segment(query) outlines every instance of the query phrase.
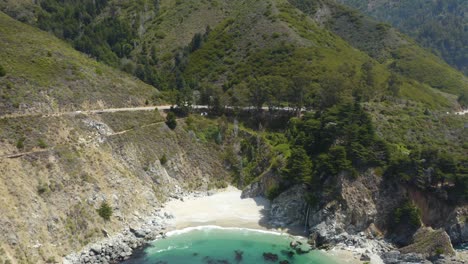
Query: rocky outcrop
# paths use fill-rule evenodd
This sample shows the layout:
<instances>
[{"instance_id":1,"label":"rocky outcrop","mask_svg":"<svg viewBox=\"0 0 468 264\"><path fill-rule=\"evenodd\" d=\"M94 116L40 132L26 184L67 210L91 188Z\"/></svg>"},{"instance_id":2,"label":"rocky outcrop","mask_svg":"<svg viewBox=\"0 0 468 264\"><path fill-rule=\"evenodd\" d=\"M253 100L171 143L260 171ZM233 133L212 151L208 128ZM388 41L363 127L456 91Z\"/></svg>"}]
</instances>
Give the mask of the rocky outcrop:
<instances>
[{"instance_id":1,"label":"rocky outcrop","mask_svg":"<svg viewBox=\"0 0 468 264\"><path fill-rule=\"evenodd\" d=\"M224 181L229 176L222 162L220 148L194 140L183 128L182 119L175 130L168 129L164 123L158 123L157 112L145 112L118 114L112 113L49 117L43 120L31 122L33 134L24 134L32 141L36 142L39 137L50 145L50 149L15 159L2 159L0 163L0 196L6 201L0 203L0 248L7 252L8 260L27 263L43 263L50 259L58 259L65 255L81 250L86 244L93 243L130 227L137 230L145 218L149 216L169 198L181 198L186 190L208 191L210 184ZM104 201L108 202L113 212L110 221L105 221L96 211ZM16 148L6 141L0 140L0 149L12 150ZM160 159L163 155L167 155L167 163L161 164ZM14 119L9 121L15 126L23 121Z\"/></svg>"},{"instance_id":2,"label":"rocky outcrop","mask_svg":"<svg viewBox=\"0 0 468 264\"><path fill-rule=\"evenodd\" d=\"M306 215L307 205L305 197L306 191L304 186L300 185L296 185L286 191L282 193L276 198L272 201L270 209L270 224L276 227L304 226L305 220Z\"/></svg>"},{"instance_id":3,"label":"rocky outcrop","mask_svg":"<svg viewBox=\"0 0 468 264\"><path fill-rule=\"evenodd\" d=\"M454 256L455 252L451 243L450 238L446 232L442 229L434 230L429 227L422 227L413 235L413 239L412 244L405 247L399 249L401 253L406 254L410 253L414 253L421 254L424 258L428 259L433 258L441 254Z\"/></svg>"},{"instance_id":4,"label":"rocky outcrop","mask_svg":"<svg viewBox=\"0 0 468 264\"><path fill-rule=\"evenodd\" d=\"M270 223L276 227L289 227L294 226L302 228L308 226L310 232L309 243L318 248L334 248L351 249L362 254L362 259L371 259L371 261L381 261L380 256L387 263L425 263L428 258L432 260L441 253L451 256L454 252L451 243L451 237L456 244L465 241L468 233L466 209L452 207L427 194L410 189L376 175L374 171L370 170L354 179L344 174L339 175L334 183L338 190L332 195L323 193L318 197L319 202L314 206L309 206L306 200L306 187L299 185L294 186L285 191L272 201L270 213ZM439 229L435 231L429 228L406 230L396 230L399 234L395 234L392 225L395 210L400 207L406 199L410 199L421 211L423 224L429 224ZM265 187L260 181L247 188L246 195L263 194ZM392 243L392 239L399 239L406 246L399 252ZM443 214L437 216L437 211Z\"/></svg>"},{"instance_id":5,"label":"rocky outcrop","mask_svg":"<svg viewBox=\"0 0 468 264\"><path fill-rule=\"evenodd\" d=\"M389 251L391 252L386 252L381 255L382 261L386 264L397 264L404 263L411 264L409 263L426 264L430 264L431 262L425 259L424 258L421 254L409 253L411 254L402 254L398 251Z\"/></svg>"},{"instance_id":6,"label":"rocky outcrop","mask_svg":"<svg viewBox=\"0 0 468 264\"><path fill-rule=\"evenodd\" d=\"M459 208L454 212L453 217L447 219L445 226L445 230L446 230L451 239L452 243L456 244L467 243L468 241L468 208L467 207L463 208Z\"/></svg>"},{"instance_id":7,"label":"rocky outcrop","mask_svg":"<svg viewBox=\"0 0 468 264\"><path fill-rule=\"evenodd\" d=\"M112 263L128 259L133 254L134 250L144 245L148 242L157 239L163 238L167 219L171 219L172 216L162 212L158 208L152 216L146 219L145 223L137 227L128 227L122 232L105 240L86 246L81 252L70 254L63 259L63 264L77 264Z\"/></svg>"},{"instance_id":8,"label":"rocky outcrop","mask_svg":"<svg viewBox=\"0 0 468 264\"><path fill-rule=\"evenodd\" d=\"M436 228L443 228L450 237L452 243L457 244L468 242L468 206L458 205L460 206L455 206L444 200L448 195L446 190L442 188L437 189L430 193L424 192L417 189L408 187L407 189L407 193L409 197L417 206L420 209L422 221L426 226L430 226Z\"/></svg>"},{"instance_id":9,"label":"rocky outcrop","mask_svg":"<svg viewBox=\"0 0 468 264\"><path fill-rule=\"evenodd\" d=\"M335 235L345 232L349 234L357 234L364 231L369 237L378 237L385 231L384 227L387 226L388 217L403 199L405 193L396 186L391 185L385 182L382 178L377 176L371 171L355 179L351 179L344 174L340 175L337 181L338 187L337 195L331 199L324 193L320 199L322 202L313 207L310 211L308 218L308 224L311 228L322 225L327 226L328 234Z\"/></svg>"},{"instance_id":10,"label":"rocky outcrop","mask_svg":"<svg viewBox=\"0 0 468 264\"><path fill-rule=\"evenodd\" d=\"M271 170L268 170L267 172L262 175L259 176L257 180L247 186L242 192L241 198L253 198L261 196L262 197L267 197L268 195L268 190L273 186L278 186L279 180L279 175L278 175Z\"/></svg>"}]
</instances>

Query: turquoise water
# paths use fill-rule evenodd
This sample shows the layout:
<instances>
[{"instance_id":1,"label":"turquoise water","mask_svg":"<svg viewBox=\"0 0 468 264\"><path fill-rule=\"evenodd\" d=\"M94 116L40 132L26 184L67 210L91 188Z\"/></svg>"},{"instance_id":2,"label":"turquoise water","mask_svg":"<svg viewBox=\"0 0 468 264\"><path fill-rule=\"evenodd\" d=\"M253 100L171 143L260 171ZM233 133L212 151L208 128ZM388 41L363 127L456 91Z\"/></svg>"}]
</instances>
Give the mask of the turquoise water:
<instances>
[{"instance_id":1,"label":"turquoise water","mask_svg":"<svg viewBox=\"0 0 468 264\"><path fill-rule=\"evenodd\" d=\"M214 227L202 227L182 230L168 233L168 237L154 242L142 252L124 263L129 264L230 264L244 263L247 264L278 263L311 264L338 264L320 251L314 251L300 255L293 252L288 244L293 240L288 236L268 232L244 229L229 229ZM270 253L271 260L265 260L264 253Z\"/></svg>"},{"instance_id":2,"label":"turquoise water","mask_svg":"<svg viewBox=\"0 0 468 264\"><path fill-rule=\"evenodd\" d=\"M468 243L465 243L461 244L454 248L457 250L466 251L468 251Z\"/></svg>"}]
</instances>

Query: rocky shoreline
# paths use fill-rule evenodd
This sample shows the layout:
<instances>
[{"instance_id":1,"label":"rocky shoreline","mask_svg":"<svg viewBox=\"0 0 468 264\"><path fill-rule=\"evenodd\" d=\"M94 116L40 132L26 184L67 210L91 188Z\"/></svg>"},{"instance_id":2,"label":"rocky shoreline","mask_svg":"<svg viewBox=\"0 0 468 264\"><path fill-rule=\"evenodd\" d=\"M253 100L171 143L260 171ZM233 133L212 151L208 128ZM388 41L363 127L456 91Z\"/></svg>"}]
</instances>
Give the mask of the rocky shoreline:
<instances>
[{"instance_id":1,"label":"rocky shoreline","mask_svg":"<svg viewBox=\"0 0 468 264\"><path fill-rule=\"evenodd\" d=\"M63 259L63 264L94 263L100 263L104 264L109 263L116 263L127 259L132 255L134 250L140 248L150 241L164 237L164 235L166 228L166 221L172 217L171 215L161 213L161 209L156 209L152 216L147 221L147 222L138 228L127 227L125 230L118 234L87 246L79 252L70 254Z\"/></svg>"},{"instance_id":2,"label":"rocky shoreline","mask_svg":"<svg viewBox=\"0 0 468 264\"><path fill-rule=\"evenodd\" d=\"M369 262L378 264L383 263L387 264L406 263L451 263L455 264L466 263L454 255L441 255L429 261L426 255L418 253L405 253L400 250L392 243L382 238L376 229L370 226L366 231L350 233L338 226L335 218L331 217L311 227L309 236L302 235L309 243L312 248L324 250L333 255L341 255L340 258L346 257L349 261L352 257L353 263ZM150 242L165 237L165 233L175 228L174 224L179 218L167 212L169 207L156 208L147 218L140 218L137 223L127 225L122 232L85 247L79 252L70 254L63 259L64 264L97 264L118 263L128 259L136 252ZM280 202L281 198L275 200L268 210L268 226L275 228L284 228L298 223L304 216L292 214L293 210L287 210L294 207L297 213L298 201L289 195L286 201ZM217 192L211 191L207 192L196 192L190 193L180 192L172 196L171 200L185 201L190 199L211 196ZM426 231L432 233L438 230Z\"/></svg>"},{"instance_id":3,"label":"rocky shoreline","mask_svg":"<svg viewBox=\"0 0 468 264\"><path fill-rule=\"evenodd\" d=\"M171 221L174 219L174 216L164 212L164 206L161 208L156 208L147 218L140 218L139 223L126 226L122 232L86 246L80 252L72 253L63 258L63 264L103 264L118 263L128 259L133 255L134 251L146 245L150 242L159 239L164 238ZM180 193L171 197L171 199L175 199L183 201L185 199L212 195L213 191L204 192Z\"/></svg>"}]
</instances>

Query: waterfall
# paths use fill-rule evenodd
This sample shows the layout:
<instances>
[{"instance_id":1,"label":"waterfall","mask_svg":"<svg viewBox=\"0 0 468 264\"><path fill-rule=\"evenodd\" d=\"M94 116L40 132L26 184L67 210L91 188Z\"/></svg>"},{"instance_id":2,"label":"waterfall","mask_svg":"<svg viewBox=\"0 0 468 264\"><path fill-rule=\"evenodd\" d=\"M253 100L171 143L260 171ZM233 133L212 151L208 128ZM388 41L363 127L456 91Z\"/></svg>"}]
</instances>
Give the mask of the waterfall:
<instances>
[{"instance_id":1,"label":"waterfall","mask_svg":"<svg viewBox=\"0 0 468 264\"><path fill-rule=\"evenodd\" d=\"M307 233L308 231L307 229L308 225L309 213L310 207L307 203L306 212L305 219L304 228L304 232Z\"/></svg>"}]
</instances>

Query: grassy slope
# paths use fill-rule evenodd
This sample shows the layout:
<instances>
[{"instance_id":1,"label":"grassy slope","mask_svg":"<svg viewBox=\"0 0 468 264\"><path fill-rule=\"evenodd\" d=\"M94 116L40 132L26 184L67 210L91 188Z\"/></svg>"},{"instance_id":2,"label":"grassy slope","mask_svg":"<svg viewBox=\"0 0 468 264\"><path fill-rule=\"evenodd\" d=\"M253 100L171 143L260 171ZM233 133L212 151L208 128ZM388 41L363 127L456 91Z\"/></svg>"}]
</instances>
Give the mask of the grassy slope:
<instances>
[{"instance_id":1,"label":"grassy slope","mask_svg":"<svg viewBox=\"0 0 468 264\"><path fill-rule=\"evenodd\" d=\"M390 59L382 61L363 50L359 51L338 36L318 26L313 19L308 17L285 1L274 1L258 3L247 0L244 4L245 10L240 9L229 18L227 18L214 29L201 49L191 54L185 75L187 79L194 79L221 84L232 83L240 83L250 76L276 75L288 78L295 76L305 75L313 78L317 86L321 85L322 81L333 76L344 76L353 88L360 87L364 77L360 67L369 60L374 64L373 73L376 82L374 91L368 91L376 98L385 93L390 72ZM426 72L416 67L406 67L407 64L415 63L415 61L402 56L401 60L395 60L396 66L409 71L418 71L408 73L401 91L401 96L425 103L430 107L448 106L452 103L418 80L433 84L433 86L458 93L464 86L466 80L462 78L460 74L445 66L440 64L440 60L432 60L424 57L428 54L423 52L417 59L424 59L436 69L447 70L452 78L442 78L446 83L439 85L429 79L439 75L421 76L417 75ZM414 49L414 44L409 46Z\"/></svg>"},{"instance_id":2,"label":"grassy slope","mask_svg":"<svg viewBox=\"0 0 468 264\"><path fill-rule=\"evenodd\" d=\"M468 80L463 74L453 69L442 60L430 52L418 46L414 41L391 28L390 26L373 20L364 16L358 12L346 7L327 0L316 1L308 0L303 1L297 0L288 0L294 5L308 14L320 23L344 39L353 46L365 52L385 65L391 70L445 92L459 95L464 91L468 91Z\"/></svg>"},{"instance_id":3,"label":"grassy slope","mask_svg":"<svg viewBox=\"0 0 468 264\"><path fill-rule=\"evenodd\" d=\"M96 19L95 23L112 15L117 15L121 20L126 21L138 32L137 44L131 55L134 61L142 57L149 57L152 50L156 51L160 78L165 79L160 83L166 88L172 88L174 79L172 78L175 54L182 48L188 45L195 33L204 33L207 26L215 30L203 50L191 56L185 78L213 82L220 85L239 82L254 71L270 72L289 78L292 73L303 73L314 76L318 83L338 73L342 73L344 66L356 74L350 78L350 85L357 87L362 83L363 77L360 68L363 63L370 60L368 56L374 59L374 73L377 83L371 96L381 96L386 89L387 81L391 71L406 77L401 96L423 102L431 107L448 106L453 104L431 90L427 86L457 95L468 89L466 77L455 71L431 53L418 47L413 41L385 25L372 20L356 12L328 0L248 1L223 1L219 0L189 1L161 0L158 5L148 0L137 1L110 1L107 8ZM294 46L287 62L284 58L272 58L271 54L282 43ZM10 10L16 9L21 10L21 3L15 4L10 2L3 4ZM274 70L271 65L250 67L255 60L262 63L275 62ZM361 50L364 54L357 53L353 48ZM311 17L306 19L303 13L307 14ZM24 12L30 9L22 7ZM342 61L346 58L347 65ZM257 72L253 74L262 76Z\"/></svg>"},{"instance_id":4,"label":"grassy slope","mask_svg":"<svg viewBox=\"0 0 468 264\"><path fill-rule=\"evenodd\" d=\"M466 74L468 72L466 60L468 55L467 47L466 14L468 7L466 1L460 0L432 1L406 1L400 2L384 0L339 0L340 3L346 4L374 17L379 20L388 22L400 30L416 39L422 46L430 48L436 53L439 54L450 64L456 67Z\"/></svg>"},{"instance_id":5,"label":"grassy slope","mask_svg":"<svg viewBox=\"0 0 468 264\"><path fill-rule=\"evenodd\" d=\"M88 107L105 106L124 106L141 104L155 92L155 88L147 85L130 76L95 61L76 51L67 44L51 35L16 21L0 12L0 53L1 63L6 70L7 75L0 79L1 94L0 101L0 110L1 114L22 111L25 107L30 111L42 112L69 109L80 109Z\"/></svg>"},{"instance_id":6,"label":"grassy slope","mask_svg":"<svg viewBox=\"0 0 468 264\"><path fill-rule=\"evenodd\" d=\"M0 155L25 151L44 150L36 153L13 159L0 159L0 244L0 264L9 259L13 263L42 263L60 261L61 257L79 249L86 244L104 238L103 229L112 234L129 225L135 225L137 218L151 214L169 195L175 192L176 185L188 190L208 188L229 179L221 160L221 150L215 145L197 141L184 129L184 122L180 121L174 131L167 128L158 112L107 113L100 115L43 118L25 117L0 119ZM95 128L86 125L85 119L104 123L116 132L132 129L122 134L101 137ZM106 222L95 212L104 198L114 207L111 221ZM21 136L25 139L23 149L17 149L16 143ZM164 154L169 161L163 166L158 161ZM44 142L41 149L38 145L39 141ZM39 242L41 247L32 247Z\"/></svg>"}]
</instances>

